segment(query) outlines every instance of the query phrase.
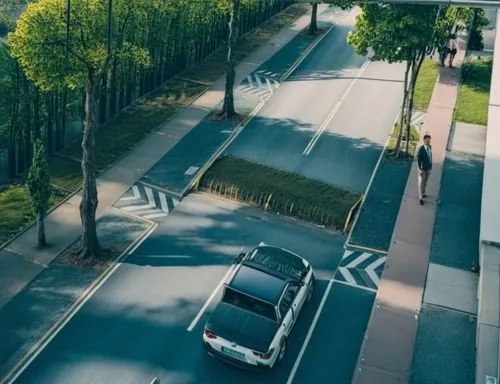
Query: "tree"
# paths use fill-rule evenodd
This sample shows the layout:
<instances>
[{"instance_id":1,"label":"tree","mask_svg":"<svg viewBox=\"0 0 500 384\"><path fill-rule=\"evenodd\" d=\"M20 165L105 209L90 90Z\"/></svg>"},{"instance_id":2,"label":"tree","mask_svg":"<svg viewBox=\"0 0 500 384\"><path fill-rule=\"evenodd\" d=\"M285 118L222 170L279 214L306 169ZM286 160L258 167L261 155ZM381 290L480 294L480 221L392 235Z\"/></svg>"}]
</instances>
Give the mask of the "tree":
<instances>
[{"instance_id":1,"label":"tree","mask_svg":"<svg viewBox=\"0 0 500 384\"><path fill-rule=\"evenodd\" d=\"M413 107L413 99L417 77L424 59L436 47L436 24L441 12L437 6L417 5L391 5L365 4L361 6L363 12L356 17L355 30L348 35L348 42L355 48L356 54L367 55L369 51L373 52L371 60L383 60L389 62L406 62L402 108L400 118L400 129L395 154L399 157L402 134L406 131L406 150L408 154L411 116Z\"/></svg>"},{"instance_id":2,"label":"tree","mask_svg":"<svg viewBox=\"0 0 500 384\"><path fill-rule=\"evenodd\" d=\"M96 212L98 201L96 182L95 147L96 113L96 103L98 92L109 69L109 65L114 57L123 60L130 60L138 65L147 66L149 62L149 52L137 45L133 37L144 29L143 24L147 14L147 4L138 0L114 0L112 22L114 27L112 37L113 49L107 52L107 0L72 0L71 4L69 45L66 44L66 0L42 0L29 6L18 21L15 32L9 34L9 42L13 56L17 58L29 78L44 91L68 88L73 89L83 83L85 90L85 117L82 144L82 159L83 183L80 213L82 228L80 259L100 255L101 250L96 231ZM68 71L64 67L66 48L70 54Z\"/></svg>"},{"instance_id":3,"label":"tree","mask_svg":"<svg viewBox=\"0 0 500 384\"><path fill-rule=\"evenodd\" d=\"M311 15L310 22L308 28L308 33L315 35L318 31L317 15L318 3L324 3L340 7L342 9L346 9L350 8L358 2L354 0L311 0Z\"/></svg>"},{"instance_id":4,"label":"tree","mask_svg":"<svg viewBox=\"0 0 500 384\"><path fill-rule=\"evenodd\" d=\"M241 5L250 5L257 0L221 0L218 4L221 11L229 13L229 28L227 40L226 77L224 99L221 111L217 114L219 118L226 119L234 118L237 114L235 110L234 103L235 64L234 49L239 35L238 24Z\"/></svg>"},{"instance_id":5,"label":"tree","mask_svg":"<svg viewBox=\"0 0 500 384\"><path fill-rule=\"evenodd\" d=\"M44 224L44 218L47 212L52 191L48 166L45 153L44 146L41 139L37 139L34 144L34 153L33 162L28 174L27 180L27 184L32 204L33 210L37 217L38 230L37 243L37 248L43 248L47 245Z\"/></svg>"}]
</instances>

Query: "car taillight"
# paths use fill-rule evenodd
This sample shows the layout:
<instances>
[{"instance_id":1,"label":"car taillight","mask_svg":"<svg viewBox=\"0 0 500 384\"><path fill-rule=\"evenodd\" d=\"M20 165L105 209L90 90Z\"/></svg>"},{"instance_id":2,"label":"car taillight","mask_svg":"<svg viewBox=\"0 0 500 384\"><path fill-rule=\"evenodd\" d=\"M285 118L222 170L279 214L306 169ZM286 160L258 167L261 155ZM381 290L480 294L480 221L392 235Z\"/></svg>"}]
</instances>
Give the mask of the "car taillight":
<instances>
[{"instance_id":1,"label":"car taillight","mask_svg":"<svg viewBox=\"0 0 500 384\"><path fill-rule=\"evenodd\" d=\"M212 332L208 330L204 330L204 333L207 338L212 339L214 339L218 337Z\"/></svg>"},{"instance_id":2,"label":"car taillight","mask_svg":"<svg viewBox=\"0 0 500 384\"><path fill-rule=\"evenodd\" d=\"M260 357L262 359L266 360L270 359L273 353L274 349L271 350L264 354L265 353L256 352L258 351L253 351L253 354L258 357Z\"/></svg>"}]
</instances>

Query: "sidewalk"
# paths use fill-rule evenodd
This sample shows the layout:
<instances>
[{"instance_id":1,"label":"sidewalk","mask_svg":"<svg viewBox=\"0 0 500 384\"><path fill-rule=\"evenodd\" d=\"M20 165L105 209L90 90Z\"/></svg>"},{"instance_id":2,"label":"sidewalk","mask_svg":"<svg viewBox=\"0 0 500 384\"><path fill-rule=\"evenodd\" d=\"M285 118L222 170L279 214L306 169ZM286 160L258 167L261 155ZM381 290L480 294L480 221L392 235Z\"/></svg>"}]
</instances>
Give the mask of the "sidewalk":
<instances>
[{"instance_id":1,"label":"sidewalk","mask_svg":"<svg viewBox=\"0 0 500 384\"><path fill-rule=\"evenodd\" d=\"M432 136L433 154L433 168L428 187L428 197L424 206L420 206L417 193L417 182L416 161L413 162L389 248L386 264L358 360L353 380L353 384L378 384L405 383L409 382L417 329L428 268L437 205L439 197L443 167L461 73L461 65L464 59L465 41L460 41L460 49L455 59L456 69L441 68L438 82L434 91L422 131Z\"/></svg>"},{"instance_id":2,"label":"sidewalk","mask_svg":"<svg viewBox=\"0 0 500 384\"><path fill-rule=\"evenodd\" d=\"M101 175L97 181L99 204L96 214L97 219L139 179L197 125L223 100L224 94L225 78L220 78L216 84L184 110L171 120L155 130L126 156ZM49 213L45 220L45 228L50 246L42 250L36 250L36 226L32 227L9 244L4 250L0 250L0 309L16 295L52 261L80 236L81 226L79 211L79 204L81 200L81 191ZM248 57L236 67L236 75L235 84L238 84L263 63L269 59L308 25L310 17L309 12L294 23L290 28L283 30L276 35L265 45ZM319 16L327 7L321 7L318 11Z\"/></svg>"}]
</instances>

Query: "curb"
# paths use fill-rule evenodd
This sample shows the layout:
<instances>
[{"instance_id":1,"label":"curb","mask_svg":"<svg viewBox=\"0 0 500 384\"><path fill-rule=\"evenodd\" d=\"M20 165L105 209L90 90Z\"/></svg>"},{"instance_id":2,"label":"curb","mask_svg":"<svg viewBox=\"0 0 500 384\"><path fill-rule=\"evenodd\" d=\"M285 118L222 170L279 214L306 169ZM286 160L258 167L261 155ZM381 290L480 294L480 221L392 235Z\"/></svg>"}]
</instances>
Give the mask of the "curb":
<instances>
[{"instance_id":1,"label":"curb","mask_svg":"<svg viewBox=\"0 0 500 384\"><path fill-rule=\"evenodd\" d=\"M129 245L82 293L76 300L36 343L31 347L8 373L1 379L0 384L12 384L23 372L31 363L43 350L80 309L106 281L124 260L138 248L149 236L156 228L158 224L154 223Z\"/></svg>"}]
</instances>

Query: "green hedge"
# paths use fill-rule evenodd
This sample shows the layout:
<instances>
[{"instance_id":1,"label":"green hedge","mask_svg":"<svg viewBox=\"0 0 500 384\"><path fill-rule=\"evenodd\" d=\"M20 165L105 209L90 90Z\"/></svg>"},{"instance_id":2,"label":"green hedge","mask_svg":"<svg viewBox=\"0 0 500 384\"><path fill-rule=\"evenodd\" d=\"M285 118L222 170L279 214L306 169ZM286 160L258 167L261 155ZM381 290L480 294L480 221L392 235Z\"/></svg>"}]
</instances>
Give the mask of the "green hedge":
<instances>
[{"instance_id":1,"label":"green hedge","mask_svg":"<svg viewBox=\"0 0 500 384\"><path fill-rule=\"evenodd\" d=\"M218 159L206 172L201 179L198 189L250 204L277 213L293 217L338 230L343 230L347 218L351 209L362 195L318 181L309 179L294 173L280 170L259 164L252 163L242 159L231 156L225 156Z\"/></svg>"}]
</instances>

